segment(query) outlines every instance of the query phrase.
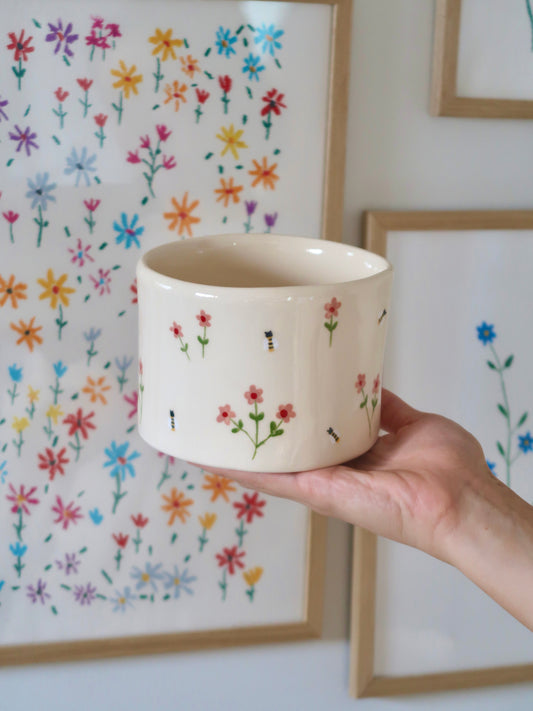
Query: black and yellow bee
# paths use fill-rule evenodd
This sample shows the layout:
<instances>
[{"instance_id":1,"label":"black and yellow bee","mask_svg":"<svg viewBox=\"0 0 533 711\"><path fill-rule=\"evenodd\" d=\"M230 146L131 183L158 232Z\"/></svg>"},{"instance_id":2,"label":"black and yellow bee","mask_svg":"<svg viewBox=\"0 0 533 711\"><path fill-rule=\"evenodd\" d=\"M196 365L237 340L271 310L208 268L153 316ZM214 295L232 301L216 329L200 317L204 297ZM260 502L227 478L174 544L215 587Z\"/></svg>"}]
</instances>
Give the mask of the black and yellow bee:
<instances>
[{"instance_id":1,"label":"black and yellow bee","mask_svg":"<svg viewBox=\"0 0 533 711\"><path fill-rule=\"evenodd\" d=\"M265 337L264 344L264 348L270 352L272 352L279 347L278 341L274 338L273 333L271 330L264 332Z\"/></svg>"},{"instance_id":2,"label":"black and yellow bee","mask_svg":"<svg viewBox=\"0 0 533 711\"><path fill-rule=\"evenodd\" d=\"M327 432L333 440L335 443L339 443L340 439L340 438L335 431L334 431L332 427L329 427L327 431Z\"/></svg>"},{"instance_id":3,"label":"black and yellow bee","mask_svg":"<svg viewBox=\"0 0 533 711\"><path fill-rule=\"evenodd\" d=\"M176 429L175 422L175 415L174 410L171 409L169 412L170 413L169 424L171 431L173 431L173 433Z\"/></svg>"},{"instance_id":4,"label":"black and yellow bee","mask_svg":"<svg viewBox=\"0 0 533 711\"><path fill-rule=\"evenodd\" d=\"M388 310L384 309L383 310L379 316L378 319L378 324L382 324L381 323L386 315L387 315L387 311Z\"/></svg>"}]
</instances>

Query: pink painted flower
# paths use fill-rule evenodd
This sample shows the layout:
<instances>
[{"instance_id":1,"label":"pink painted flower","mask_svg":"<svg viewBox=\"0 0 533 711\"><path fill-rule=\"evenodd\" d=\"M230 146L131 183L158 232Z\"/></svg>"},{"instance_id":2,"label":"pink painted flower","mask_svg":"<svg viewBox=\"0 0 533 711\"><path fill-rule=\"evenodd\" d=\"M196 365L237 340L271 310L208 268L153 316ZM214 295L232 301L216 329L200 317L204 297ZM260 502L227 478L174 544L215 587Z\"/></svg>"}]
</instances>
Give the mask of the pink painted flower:
<instances>
[{"instance_id":1,"label":"pink painted flower","mask_svg":"<svg viewBox=\"0 0 533 711\"><path fill-rule=\"evenodd\" d=\"M256 403L262 403L263 399L262 395L263 393L263 389L259 389L254 386L256 385L251 385L249 390L243 394L247 400L249 405Z\"/></svg>"},{"instance_id":2,"label":"pink painted flower","mask_svg":"<svg viewBox=\"0 0 533 711\"><path fill-rule=\"evenodd\" d=\"M174 457L163 452L158 452L158 457L168 457L168 461L172 466L175 462L175 457Z\"/></svg>"},{"instance_id":3,"label":"pink painted flower","mask_svg":"<svg viewBox=\"0 0 533 711\"><path fill-rule=\"evenodd\" d=\"M232 417L233 419L236 415L236 413L232 411L231 406L227 404L219 408L219 414L217 417L217 422L223 422L227 425L230 425Z\"/></svg>"},{"instance_id":4,"label":"pink painted flower","mask_svg":"<svg viewBox=\"0 0 533 711\"><path fill-rule=\"evenodd\" d=\"M356 381L355 386L358 393L361 393L366 384L366 375L363 374L359 374Z\"/></svg>"},{"instance_id":5,"label":"pink painted flower","mask_svg":"<svg viewBox=\"0 0 533 711\"><path fill-rule=\"evenodd\" d=\"M379 390L380 386L380 378L379 373L374 380L373 383L373 391L372 389L373 394L377 394Z\"/></svg>"},{"instance_id":6,"label":"pink painted flower","mask_svg":"<svg viewBox=\"0 0 533 711\"><path fill-rule=\"evenodd\" d=\"M137 283L137 279L135 278L133 282L130 286L130 290L133 294L134 295L131 301L132 305L138 303L138 294Z\"/></svg>"},{"instance_id":7,"label":"pink painted flower","mask_svg":"<svg viewBox=\"0 0 533 711\"><path fill-rule=\"evenodd\" d=\"M142 359L140 359L139 362L139 374L142 375L143 373L143 366Z\"/></svg>"},{"instance_id":8,"label":"pink painted flower","mask_svg":"<svg viewBox=\"0 0 533 711\"><path fill-rule=\"evenodd\" d=\"M140 138L140 147L143 149L149 149L150 147L150 139L148 135L145 136Z\"/></svg>"},{"instance_id":9,"label":"pink painted flower","mask_svg":"<svg viewBox=\"0 0 533 711\"><path fill-rule=\"evenodd\" d=\"M92 28L95 29L103 29L103 25L104 21L103 17L99 16L91 16L92 22L93 20Z\"/></svg>"},{"instance_id":10,"label":"pink painted flower","mask_svg":"<svg viewBox=\"0 0 533 711\"><path fill-rule=\"evenodd\" d=\"M174 157L172 156L168 157L164 155L163 154L162 160L162 164L165 169L169 170L175 167L176 167L177 164Z\"/></svg>"},{"instance_id":11,"label":"pink painted flower","mask_svg":"<svg viewBox=\"0 0 533 711\"><path fill-rule=\"evenodd\" d=\"M128 419L132 418L137 414L138 404L138 392L133 390L131 396L125 395L123 396L125 401L129 404L132 408L128 415Z\"/></svg>"},{"instance_id":12,"label":"pink painted flower","mask_svg":"<svg viewBox=\"0 0 533 711\"><path fill-rule=\"evenodd\" d=\"M109 32L109 36L113 38L117 38L122 36L121 31L120 33L119 25L116 23L107 23L105 27Z\"/></svg>"},{"instance_id":13,"label":"pink painted flower","mask_svg":"<svg viewBox=\"0 0 533 711\"><path fill-rule=\"evenodd\" d=\"M170 132L165 125L156 125L156 130L158 134L160 140L163 142L167 140L171 134L171 130Z\"/></svg>"},{"instance_id":14,"label":"pink painted flower","mask_svg":"<svg viewBox=\"0 0 533 711\"><path fill-rule=\"evenodd\" d=\"M280 405L276 414L276 417L282 420L286 423L290 422L290 419L296 416L296 414L293 409L293 404L289 403L285 405Z\"/></svg>"},{"instance_id":15,"label":"pink painted flower","mask_svg":"<svg viewBox=\"0 0 533 711\"><path fill-rule=\"evenodd\" d=\"M203 327L210 327L211 325L211 316L208 314L202 309L199 314L195 317L199 320L199 325Z\"/></svg>"},{"instance_id":16,"label":"pink painted flower","mask_svg":"<svg viewBox=\"0 0 533 711\"><path fill-rule=\"evenodd\" d=\"M56 497L56 505L52 507L52 511L58 514L57 519L54 519L54 523L61 523L64 530L68 529L69 524L72 523L76 524L79 519L84 517L80 512L80 507L75 507L73 501L66 506L63 503L61 498L58 494Z\"/></svg>"},{"instance_id":17,"label":"pink painted flower","mask_svg":"<svg viewBox=\"0 0 533 711\"><path fill-rule=\"evenodd\" d=\"M94 260L89 253L92 245L83 246L82 240L79 237L77 240L77 246L75 249L71 248L68 248L68 251L73 255L71 259L71 263L77 263L81 267L85 265L85 261L89 261L94 262Z\"/></svg>"},{"instance_id":18,"label":"pink painted flower","mask_svg":"<svg viewBox=\"0 0 533 711\"><path fill-rule=\"evenodd\" d=\"M133 152L134 151L129 151L128 154L126 161L129 162L133 164L139 163L141 162L141 158L139 156L137 151Z\"/></svg>"},{"instance_id":19,"label":"pink painted flower","mask_svg":"<svg viewBox=\"0 0 533 711\"><path fill-rule=\"evenodd\" d=\"M3 217L7 220L7 222L11 224L15 223L18 218L19 218L19 214L9 210L8 212L4 212L2 213Z\"/></svg>"},{"instance_id":20,"label":"pink painted flower","mask_svg":"<svg viewBox=\"0 0 533 711\"><path fill-rule=\"evenodd\" d=\"M94 212L97 208L99 205L101 201L96 199L88 199L90 200L85 200L83 201L85 206L90 212Z\"/></svg>"},{"instance_id":21,"label":"pink painted flower","mask_svg":"<svg viewBox=\"0 0 533 711\"><path fill-rule=\"evenodd\" d=\"M183 338L183 334L182 327L179 325L174 321L172 325L169 330L173 334L175 338Z\"/></svg>"},{"instance_id":22,"label":"pink painted flower","mask_svg":"<svg viewBox=\"0 0 533 711\"><path fill-rule=\"evenodd\" d=\"M331 302L324 304L325 314L325 318L334 317L338 317L338 309L341 307L342 303L338 301L333 296Z\"/></svg>"},{"instance_id":23,"label":"pink painted flower","mask_svg":"<svg viewBox=\"0 0 533 711\"><path fill-rule=\"evenodd\" d=\"M14 502L10 512L17 513L21 510L28 515L31 513L27 505L35 505L39 503L39 499L32 498L32 494L37 490L37 487L33 487L26 492L24 485L21 485L18 493L11 482L9 486L12 495L6 495L7 500Z\"/></svg>"},{"instance_id":24,"label":"pink painted flower","mask_svg":"<svg viewBox=\"0 0 533 711\"><path fill-rule=\"evenodd\" d=\"M98 271L98 276L96 277L90 276L91 281L93 282L94 288L98 291L99 295L103 295L105 293L110 294L110 285L111 281L110 270L103 270L101 267Z\"/></svg>"}]
</instances>

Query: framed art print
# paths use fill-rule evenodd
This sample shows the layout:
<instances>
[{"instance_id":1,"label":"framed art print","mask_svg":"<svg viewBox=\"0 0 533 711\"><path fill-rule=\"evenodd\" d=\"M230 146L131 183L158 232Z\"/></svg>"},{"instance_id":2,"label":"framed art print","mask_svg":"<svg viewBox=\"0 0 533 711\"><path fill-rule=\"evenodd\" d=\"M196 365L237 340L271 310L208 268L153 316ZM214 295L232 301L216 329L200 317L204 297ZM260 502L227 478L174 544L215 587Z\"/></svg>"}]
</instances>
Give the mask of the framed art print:
<instances>
[{"instance_id":1,"label":"framed art print","mask_svg":"<svg viewBox=\"0 0 533 711\"><path fill-rule=\"evenodd\" d=\"M277 232L340 240L351 0L308 2L205 0L85 0L75 5L64 0L1 4L3 81L0 102L0 664L67 660L307 638L320 635L324 573L325 520L297 504L245 491L236 484L153 450L138 437L136 424L143 393L143 372L137 357L137 287L134 268L141 253L162 242L207 234ZM205 312L197 318L205 342L215 324Z\"/></svg>"},{"instance_id":2,"label":"framed art print","mask_svg":"<svg viewBox=\"0 0 533 711\"><path fill-rule=\"evenodd\" d=\"M533 211L484 211L476 212L369 212L366 216L366 248L385 256L395 268L383 384L416 408L444 415L461 424L480 441L492 473L530 503L533 499L533 377L530 369L533 319L529 306L533 300ZM457 570L417 550L356 529L354 541L351 688L354 696L377 696L436 691L533 680L533 638L530 631L515 620Z\"/></svg>"}]
</instances>

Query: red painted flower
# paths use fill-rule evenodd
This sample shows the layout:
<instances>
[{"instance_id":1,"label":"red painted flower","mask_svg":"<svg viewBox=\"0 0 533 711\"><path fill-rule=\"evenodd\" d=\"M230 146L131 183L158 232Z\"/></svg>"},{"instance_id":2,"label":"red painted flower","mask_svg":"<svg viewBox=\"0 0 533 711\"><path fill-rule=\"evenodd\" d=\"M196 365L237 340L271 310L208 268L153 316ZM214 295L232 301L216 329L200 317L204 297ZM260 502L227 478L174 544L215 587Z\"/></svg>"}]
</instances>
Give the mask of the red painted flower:
<instances>
[{"instance_id":1,"label":"red painted flower","mask_svg":"<svg viewBox=\"0 0 533 711\"><path fill-rule=\"evenodd\" d=\"M69 524L72 523L76 524L79 519L84 517L80 512L80 507L75 507L73 501L65 506L60 496L56 496L56 506L51 507L54 512L58 514L58 518L54 519L54 523L61 523L64 530L68 529Z\"/></svg>"},{"instance_id":2,"label":"red painted flower","mask_svg":"<svg viewBox=\"0 0 533 711\"><path fill-rule=\"evenodd\" d=\"M259 495L257 491L252 494L243 493L243 502L234 502L233 505L238 511L237 518L246 517L246 523L251 523L254 516L263 517L264 515L262 509L266 504L266 500L258 500Z\"/></svg>"},{"instance_id":3,"label":"red painted flower","mask_svg":"<svg viewBox=\"0 0 533 711\"><path fill-rule=\"evenodd\" d=\"M138 392L134 390L130 396L124 395L124 400L131 405L132 409L128 415L128 419L132 418L137 414L138 406Z\"/></svg>"},{"instance_id":4,"label":"red painted flower","mask_svg":"<svg viewBox=\"0 0 533 711\"><path fill-rule=\"evenodd\" d=\"M129 151L128 154L126 161L129 162L133 164L139 163L141 162L141 158L139 156L137 151L133 152L134 151Z\"/></svg>"},{"instance_id":5,"label":"red painted flower","mask_svg":"<svg viewBox=\"0 0 533 711\"><path fill-rule=\"evenodd\" d=\"M342 303L338 301L333 296L331 302L324 304L325 314L325 318L334 317L338 317L338 309L341 307Z\"/></svg>"},{"instance_id":6,"label":"red painted flower","mask_svg":"<svg viewBox=\"0 0 533 711\"><path fill-rule=\"evenodd\" d=\"M91 86L93 82L93 80L89 80L88 78L79 78L78 80L77 78L77 82L81 88L85 91L88 91Z\"/></svg>"},{"instance_id":7,"label":"red painted flower","mask_svg":"<svg viewBox=\"0 0 533 711\"><path fill-rule=\"evenodd\" d=\"M222 554L216 554L216 559L217 557L219 567L227 566L228 571L231 576L235 573L235 567L241 568L241 569L245 567L241 559L241 558L245 556L245 551L238 551L237 544L231 548L224 547Z\"/></svg>"},{"instance_id":8,"label":"red painted flower","mask_svg":"<svg viewBox=\"0 0 533 711\"><path fill-rule=\"evenodd\" d=\"M93 117L95 122L97 126L102 127L104 127L107 120L108 116L103 114L104 113L99 113L101 114L98 114Z\"/></svg>"},{"instance_id":9,"label":"red painted flower","mask_svg":"<svg viewBox=\"0 0 533 711\"><path fill-rule=\"evenodd\" d=\"M137 283L137 279L135 278L133 282L130 286L130 290L133 294L134 295L131 301L132 305L138 303L138 294Z\"/></svg>"},{"instance_id":10,"label":"red painted flower","mask_svg":"<svg viewBox=\"0 0 533 711\"><path fill-rule=\"evenodd\" d=\"M211 325L211 316L208 314L202 309L199 314L195 317L199 320L199 325L203 327L210 327Z\"/></svg>"},{"instance_id":11,"label":"red painted flower","mask_svg":"<svg viewBox=\"0 0 533 711\"><path fill-rule=\"evenodd\" d=\"M172 325L169 330L173 334L175 338L182 338L183 334L182 327L179 325L174 321Z\"/></svg>"},{"instance_id":12,"label":"red painted flower","mask_svg":"<svg viewBox=\"0 0 533 711\"><path fill-rule=\"evenodd\" d=\"M90 212L94 212L96 210L99 205L101 201L96 199L92 199L88 200L83 200L85 206Z\"/></svg>"},{"instance_id":13,"label":"red painted flower","mask_svg":"<svg viewBox=\"0 0 533 711\"><path fill-rule=\"evenodd\" d=\"M131 518L135 526L139 528L143 528L149 521L148 517L143 517L141 513L140 513L136 516L131 515Z\"/></svg>"},{"instance_id":14,"label":"red painted flower","mask_svg":"<svg viewBox=\"0 0 533 711\"><path fill-rule=\"evenodd\" d=\"M19 37L17 38L15 32L9 32L8 36L11 42L6 48L15 51L14 58L15 62L21 60L28 61L27 54L32 52L36 49L29 44L34 37L30 36L24 41L24 36L25 30L22 29Z\"/></svg>"},{"instance_id":15,"label":"red painted flower","mask_svg":"<svg viewBox=\"0 0 533 711\"><path fill-rule=\"evenodd\" d=\"M200 104L204 104L206 102L210 95L207 91L196 88L196 91L197 99Z\"/></svg>"},{"instance_id":16,"label":"red painted flower","mask_svg":"<svg viewBox=\"0 0 533 711\"><path fill-rule=\"evenodd\" d=\"M143 373L143 366L142 359L140 359L139 362L139 374L142 375Z\"/></svg>"},{"instance_id":17,"label":"red painted flower","mask_svg":"<svg viewBox=\"0 0 533 711\"><path fill-rule=\"evenodd\" d=\"M61 87L59 87L54 93L59 102L63 102L69 95L69 91L63 91Z\"/></svg>"},{"instance_id":18,"label":"red painted flower","mask_svg":"<svg viewBox=\"0 0 533 711\"><path fill-rule=\"evenodd\" d=\"M373 394L377 394L379 390L380 386L380 378L379 373L374 380L373 383L373 391L372 389Z\"/></svg>"},{"instance_id":19,"label":"red painted flower","mask_svg":"<svg viewBox=\"0 0 533 711\"><path fill-rule=\"evenodd\" d=\"M232 411L231 407L228 403L225 406L219 407L219 415L216 417L218 423L223 422L227 425L230 425L232 417L233 419L236 415L236 413Z\"/></svg>"},{"instance_id":20,"label":"red painted flower","mask_svg":"<svg viewBox=\"0 0 533 711\"><path fill-rule=\"evenodd\" d=\"M45 448L45 454L38 453L39 463L39 469L47 469L49 472L49 478L52 482L56 473L64 475L64 471L63 466L69 462L70 460L64 456L66 452L66 448L64 447L56 454L54 454L53 450L49 448Z\"/></svg>"},{"instance_id":21,"label":"red painted flower","mask_svg":"<svg viewBox=\"0 0 533 711\"><path fill-rule=\"evenodd\" d=\"M120 534L112 534L113 537L117 544L120 548L125 548L127 544L130 536L122 533L118 533Z\"/></svg>"},{"instance_id":22,"label":"red painted flower","mask_svg":"<svg viewBox=\"0 0 533 711\"><path fill-rule=\"evenodd\" d=\"M140 147L144 149L149 149L150 147L150 139L148 135L147 135L143 137L140 137Z\"/></svg>"},{"instance_id":23,"label":"red painted flower","mask_svg":"<svg viewBox=\"0 0 533 711\"><path fill-rule=\"evenodd\" d=\"M361 393L363 389L366 385L366 375L362 374L359 374L356 381L355 386L358 393Z\"/></svg>"},{"instance_id":24,"label":"red painted flower","mask_svg":"<svg viewBox=\"0 0 533 711\"><path fill-rule=\"evenodd\" d=\"M225 75L223 76L219 76L218 80L219 82L220 88L226 93L227 93L231 90L232 86L232 80L229 75Z\"/></svg>"},{"instance_id":25,"label":"red painted flower","mask_svg":"<svg viewBox=\"0 0 533 711\"><path fill-rule=\"evenodd\" d=\"M263 399L262 395L264 391L255 387L255 385L251 385L249 390L244 393L244 396L247 400L249 405L256 403L262 403Z\"/></svg>"},{"instance_id":26,"label":"red painted flower","mask_svg":"<svg viewBox=\"0 0 533 711\"><path fill-rule=\"evenodd\" d=\"M283 102L284 94L280 93L275 89L273 89L264 94L266 95L262 97L262 101L266 102L266 105L262 108L261 112L261 116L264 116L272 112L279 116L281 112L281 108L287 108L285 104L281 103Z\"/></svg>"},{"instance_id":27,"label":"red painted flower","mask_svg":"<svg viewBox=\"0 0 533 711\"><path fill-rule=\"evenodd\" d=\"M162 160L162 164L165 169L169 170L173 168L177 165L174 157L172 156L168 157L164 155L163 154Z\"/></svg>"},{"instance_id":28,"label":"red painted flower","mask_svg":"<svg viewBox=\"0 0 533 711\"><path fill-rule=\"evenodd\" d=\"M295 417L296 413L294 412L292 404L289 403L285 405L280 405L277 412L276 417L282 420L286 423L289 423L291 418Z\"/></svg>"},{"instance_id":29,"label":"red painted flower","mask_svg":"<svg viewBox=\"0 0 533 711\"><path fill-rule=\"evenodd\" d=\"M94 415L94 411L84 416L80 407L75 414L70 414L63 420L63 424L69 425L68 436L73 436L79 431L84 439L88 439L88 429L96 429L96 427L90 420Z\"/></svg>"},{"instance_id":30,"label":"red painted flower","mask_svg":"<svg viewBox=\"0 0 533 711\"><path fill-rule=\"evenodd\" d=\"M6 495L6 498L14 503L10 510L14 513L18 513L20 509L29 516L30 512L27 505L35 505L39 503L39 499L32 498L32 494L37 490L37 487L33 487L26 492L24 485L21 485L18 493L11 483L9 485L12 495Z\"/></svg>"},{"instance_id":31,"label":"red painted flower","mask_svg":"<svg viewBox=\"0 0 533 711\"><path fill-rule=\"evenodd\" d=\"M174 457L163 452L158 452L158 457L168 457L168 459L169 463L173 465L175 462L175 457Z\"/></svg>"},{"instance_id":32,"label":"red painted flower","mask_svg":"<svg viewBox=\"0 0 533 711\"><path fill-rule=\"evenodd\" d=\"M9 222L7 223L13 224L19 218L19 214L14 212L10 210L10 211L2 213L4 218Z\"/></svg>"},{"instance_id":33,"label":"red painted flower","mask_svg":"<svg viewBox=\"0 0 533 711\"><path fill-rule=\"evenodd\" d=\"M163 142L167 140L171 134L171 130L170 132L165 125L156 125L156 130L158 134L160 140Z\"/></svg>"}]
</instances>

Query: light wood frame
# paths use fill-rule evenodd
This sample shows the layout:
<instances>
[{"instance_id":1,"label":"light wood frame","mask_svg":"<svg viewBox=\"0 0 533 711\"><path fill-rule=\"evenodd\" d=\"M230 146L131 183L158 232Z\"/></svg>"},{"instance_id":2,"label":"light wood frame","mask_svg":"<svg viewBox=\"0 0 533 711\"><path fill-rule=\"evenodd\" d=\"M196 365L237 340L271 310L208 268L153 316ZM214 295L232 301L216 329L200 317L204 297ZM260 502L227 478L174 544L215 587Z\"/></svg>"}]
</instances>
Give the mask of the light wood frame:
<instances>
[{"instance_id":1,"label":"light wood frame","mask_svg":"<svg viewBox=\"0 0 533 711\"><path fill-rule=\"evenodd\" d=\"M363 529L355 527L353 542L352 590L351 607L351 641L350 694L357 698L433 692L517 683L533 680L533 664L516 665L438 673L402 676L375 676L374 670L376 607L377 536ZM366 212L363 218L364 242L365 249L387 257L387 234L391 231L498 230L533 230L533 211L517 210L513 211L486 211L390 212L386 211Z\"/></svg>"},{"instance_id":2,"label":"light wood frame","mask_svg":"<svg viewBox=\"0 0 533 711\"><path fill-rule=\"evenodd\" d=\"M460 25L462 0L437 0L435 20L432 87L431 92L430 113L435 116L450 116L474 118L503 118L526 119L533 118L533 100L500 99L490 98L472 98L457 96L457 75Z\"/></svg>"},{"instance_id":3,"label":"light wood frame","mask_svg":"<svg viewBox=\"0 0 533 711\"><path fill-rule=\"evenodd\" d=\"M49 643L0 646L0 666L72 661L176 652L303 640L321 637L323 616L327 519L310 510L307 541L304 618L301 622L203 631ZM324 191L321 236L327 240L342 241L342 231L347 113L348 108L349 70L351 35L352 0L290 0L307 4L323 4L331 6L332 11L325 163L324 168Z\"/></svg>"}]
</instances>

